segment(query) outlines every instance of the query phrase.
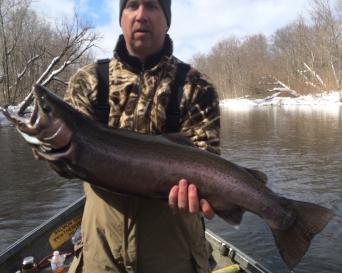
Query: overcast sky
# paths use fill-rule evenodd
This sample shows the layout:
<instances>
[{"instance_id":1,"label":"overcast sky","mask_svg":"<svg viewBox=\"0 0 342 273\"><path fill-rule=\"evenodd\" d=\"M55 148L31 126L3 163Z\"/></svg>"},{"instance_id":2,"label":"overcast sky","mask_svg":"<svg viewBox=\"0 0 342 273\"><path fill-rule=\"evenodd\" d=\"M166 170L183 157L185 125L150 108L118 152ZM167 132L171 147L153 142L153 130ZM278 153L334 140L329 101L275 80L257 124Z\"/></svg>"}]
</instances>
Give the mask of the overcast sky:
<instances>
[{"instance_id":1,"label":"overcast sky","mask_svg":"<svg viewBox=\"0 0 342 273\"><path fill-rule=\"evenodd\" d=\"M278 29L293 21L300 15L307 17L312 0L173 0L172 9L172 22L169 32L174 41L175 55L185 61L189 60L195 53L208 53L213 45L219 41L232 35L243 37L247 35L262 33L268 36ZM72 16L74 8L81 14L82 18L86 20L92 24L103 38L98 44L103 49L97 52L97 58L111 57L114 46L118 36L121 33L118 16L119 12L119 0L35 0L33 6L40 14L44 15L47 20L52 21L61 16Z\"/></svg>"}]
</instances>

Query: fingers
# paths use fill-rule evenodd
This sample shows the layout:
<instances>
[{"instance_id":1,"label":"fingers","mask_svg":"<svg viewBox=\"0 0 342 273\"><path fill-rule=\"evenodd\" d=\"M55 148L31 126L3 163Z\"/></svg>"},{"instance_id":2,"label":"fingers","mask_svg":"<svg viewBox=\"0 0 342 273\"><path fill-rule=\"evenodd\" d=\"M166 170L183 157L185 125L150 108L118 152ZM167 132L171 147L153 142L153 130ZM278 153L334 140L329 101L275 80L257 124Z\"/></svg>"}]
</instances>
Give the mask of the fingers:
<instances>
[{"instance_id":1,"label":"fingers","mask_svg":"<svg viewBox=\"0 0 342 273\"><path fill-rule=\"evenodd\" d=\"M206 199L202 199L200 200L196 186L193 184L188 185L187 180L181 179L178 184L172 187L169 193L169 206L175 214L179 210L187 212L191 214L195 214L201 212L202 212L205 217L209 219L213 218L214 215L214 211Z\"/></svg>"},{"instance_id":2,"label":"fingers","mask_svg":"<svg viewBox=\"0 0 342 273\"><path fill-rule=\"evenodd\" d=\"M43 160L43 157L40 156L35 148L32 148L32 152L34 159L39 160Z\"/></svg>"},{"instance_id":3,"label":"fingers","mask_svg":"<svg viewBox=\"0 0 342 273\"><path fill-rule=\"evenodd\" d=\"M185 179L181 179L179 182L178 199L178 208L181 210L187 210L188 206L188 183Z\"/></svg>"},{"instance_id":4,"label":"fingers","mask_svg":"<svg viewBox=\"0 0 342 273\"><path fill-rule=\"evenodd\" d=\"M191 214L195 214L199 212L200 211L199 209L200 205L199 204L199 199L196 186L192 184L191 183L188 187L188 207L189 211Z\"/></svg>"},{"instance_id":5,"label":"fingers","mask_svg":"<svg viewBox=\"0 0 342 273\"><path fill-rule=\"evenodd\" d=\"M175 213L179 210L183 211L187 211L189 206L188 189L188 183L185 179L181 179L178 183L178 185L173 186L170 191L169 194L169 206L172 210L174 214ZM191 199L195 198L192 195ZM191 207L193 208L193 206L191 203Z\"/></svg>"},{"instance_id":6,"label":"fingers","mask_svg":"<svg viewBox=\"0 0 342 273\"><path fill-rule=\"evenodd\" d=\"M172 210L174 214L177 212L178 199L178 195L179 187L180 186L176 185L172 187L169 193L169 196L168 201L170 209Z\"/></svg>"},{"instance_id":7,"label":"fingers","mask_svg":"<svg viewBox=\"0 0 342 273\"><path fill-rule=\"evenodd\" d=\"M209 202L205 199L201 199L200 202L200 207L203 214L207 219L211 219L213 218L215 213L214 212L213 208L210 206Z\"/></svg>"},{"instance_id":8,"label":"fingers","mask_svg":"<svg viewBox=\"0 0 342 273\"><path fill-rule=\"evenodd\" d=\"M188 184L187 180L183 179L182 178L179 182L178 195L178 209L179 209L183 211L187 211L192 214L195 214L199 212L199 200L196 186L192 184L188 185Z\"/></svg>"}]
</instances>

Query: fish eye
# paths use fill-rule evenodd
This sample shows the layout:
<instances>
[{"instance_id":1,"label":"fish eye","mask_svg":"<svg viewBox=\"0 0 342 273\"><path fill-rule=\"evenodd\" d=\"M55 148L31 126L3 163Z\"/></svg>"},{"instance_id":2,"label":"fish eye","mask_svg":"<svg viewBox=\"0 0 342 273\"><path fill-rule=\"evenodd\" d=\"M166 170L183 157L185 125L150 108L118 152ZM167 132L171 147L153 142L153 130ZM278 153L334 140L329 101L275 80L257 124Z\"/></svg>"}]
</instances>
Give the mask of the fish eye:
<instances>
[{"instance_id":1,"label":"fish eye","mask_svg":"<svg viewBox=\"0 0 342 273\"><path fill-rule=\"evenodd\" d=\"M50 113L52 109L51 108L49 105L43 105L42 108L43 112L46 113Z\"/></svg>"}]
</instances>

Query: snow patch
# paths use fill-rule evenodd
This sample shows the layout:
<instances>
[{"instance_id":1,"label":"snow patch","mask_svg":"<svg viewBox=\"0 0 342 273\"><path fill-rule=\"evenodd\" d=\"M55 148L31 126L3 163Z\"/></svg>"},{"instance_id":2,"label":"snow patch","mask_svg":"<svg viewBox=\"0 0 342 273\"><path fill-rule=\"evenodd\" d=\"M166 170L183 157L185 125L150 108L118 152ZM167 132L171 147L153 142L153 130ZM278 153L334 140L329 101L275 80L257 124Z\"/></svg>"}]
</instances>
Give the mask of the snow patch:
<instances>
[{"instance_id":1,"label":"snow patch","mask_svg":"<svg viewBox=\"0 0 342 273\"><path fill-rule=\"evenodd\" d=\"M220 105L224 108L226 107L239 109L243 109L252 107L267 106L277 106L294 105L298 106L302 105L311 106L327 107L336 106L342 106L342 91L333 91L331 92L324 92L320 94L313 95L311 94L303 96L293 97L285 97L279 96L280 92L272 95L263 99L251 99L245 98L229 99L220 101Z\"/></svg>"},{"instance_id":2,"label":"snow patch","mask_svg":"<svg viewBox=\"0 0 342 273\"><path fill-rule=\"evenodd\" d=\"M254 107L271 106L308 106L318 108L327 109L332 108L336 109L342 106L342 91L332 91L328 92L324 92L320 94L313 95L311 94L303 96L293 97L283 97L279 95L283 92L276 93L263 99L249 99L248 97L244 97L235 99L228 99L220 101L220 105L223 109L226 108L243 111L247 111ZM0 126L10 124L0 111ZM14 106L9 106L9 110L15 112L19 111L20 105ZM31 106L25 111L29 114L33 111L33 107Z\"/></svg>"}]
</instances>

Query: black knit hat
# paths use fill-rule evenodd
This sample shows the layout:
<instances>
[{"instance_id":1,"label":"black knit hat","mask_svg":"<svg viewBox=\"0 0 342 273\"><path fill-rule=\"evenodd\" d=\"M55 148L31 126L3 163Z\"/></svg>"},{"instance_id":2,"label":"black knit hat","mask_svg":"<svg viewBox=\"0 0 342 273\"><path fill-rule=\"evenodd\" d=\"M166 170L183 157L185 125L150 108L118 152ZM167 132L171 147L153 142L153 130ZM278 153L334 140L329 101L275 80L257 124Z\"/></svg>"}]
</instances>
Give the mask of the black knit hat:
<instances>
[{"instance_id":1,"label":"black knit hat","mask_svg":"<svg viewBox=\"0 0 342 273\"><path fill-rule=\"evenodd\" d=\"M159 0L159 2L165 15L168 27L170 27L171 21L171 0ZM123 10L126 4L127 0L120 0L119 5L120 10L120 14L119 19L121 25L121 18Z\"/></svg>"}]
</instances>

